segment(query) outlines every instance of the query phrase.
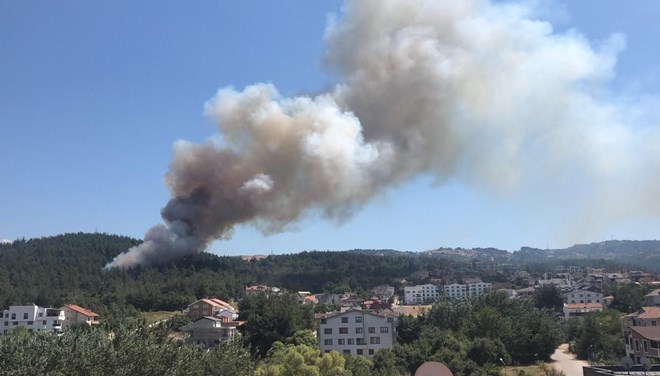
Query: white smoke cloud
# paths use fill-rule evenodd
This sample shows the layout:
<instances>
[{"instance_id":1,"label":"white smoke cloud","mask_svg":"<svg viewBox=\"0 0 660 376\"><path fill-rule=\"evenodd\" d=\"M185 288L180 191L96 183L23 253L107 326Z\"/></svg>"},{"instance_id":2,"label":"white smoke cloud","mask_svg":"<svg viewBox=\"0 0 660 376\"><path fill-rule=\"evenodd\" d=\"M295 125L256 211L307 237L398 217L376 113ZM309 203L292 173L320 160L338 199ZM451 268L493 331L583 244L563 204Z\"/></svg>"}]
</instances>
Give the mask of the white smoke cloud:
<instances>
[{"instance_id":1,"label":"white smoke cloud","mask_svg":"<svg viewBox=\"0 0 660 376\"><path fill-rule=\"evenodd\" d=\"M283 98L271 84L255 84L240 91L224 87L205 105L205 113L216 122L223 141L220 145L209 142L199 145L182 142L176 143L174 159L166 180L173 198L162 213L167 226L158 225L147 234L145 243L118 257L109 266L147 265L203 250L211 240L230 236L234 224L252 223L266 233L281 231L310 211L332 218L344 218L380 192L420 174L431 174L440 183L453 178L482 189L506 193L537 192L543 204L569 202L577 205L566 212L575 234L587 233L592 229L627 217L660 216L653 194L660 186L660 154L654 146L660 140L657 121L641 115L648 112L644 106L631 106L610 90L618 53L626 46L624 37L616 34L595 46L575 30L555 34L550 23L539 19L534 3L507 3L478 0L420 0L404 2L392 0L347 0L342 15L327 26L324 63L342 79L330 92L313 97Z\"/></svg>"}]
</instances>

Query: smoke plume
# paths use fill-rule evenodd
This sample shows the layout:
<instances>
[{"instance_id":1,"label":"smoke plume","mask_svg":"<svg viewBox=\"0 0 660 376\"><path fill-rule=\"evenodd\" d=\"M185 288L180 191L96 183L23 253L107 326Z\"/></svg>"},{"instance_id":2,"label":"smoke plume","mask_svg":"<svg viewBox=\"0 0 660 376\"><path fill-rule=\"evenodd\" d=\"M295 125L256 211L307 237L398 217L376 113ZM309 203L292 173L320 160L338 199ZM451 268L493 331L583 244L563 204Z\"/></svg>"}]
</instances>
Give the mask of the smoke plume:
<instances>
[{"instance_id":1,"label":"smoke plume","mask_svg":"<svg viewBox=\"0 0 660 376\"><path fill-rule=\"evenodd\" d=\"M281 231L309 211L330 218L346 218L377 194L420 174L432 174L438 183L455 178L478 188L506 192L549 181L579 182L580 188L570 194L593 219L585 228L631 216L660 214L660 205L647 205L660 185L657 125L640 115L645 109L615 96L610 89L618 53L625 47L624 37L616 35L595 46L577 32L554 33L551 24L540 19L533 3L506 3L481 0L414 0L347 0L341 15L326 28L324 65L339 77L339 83L328 92L315 96L282 97L272 84L257 84L238 90L223 87L205 106L205 113L216 122L223 140L196 144L180 141L175 144L173 162L165 180L173 198L161 212L165 223L147 231L144 243L118 256L106 267L125 267L154 264L204 250L211 240L230 237L233 226L249 222L267 234ZM569 183L556 188L571 191Z\"/></svg>"}]
</instances>

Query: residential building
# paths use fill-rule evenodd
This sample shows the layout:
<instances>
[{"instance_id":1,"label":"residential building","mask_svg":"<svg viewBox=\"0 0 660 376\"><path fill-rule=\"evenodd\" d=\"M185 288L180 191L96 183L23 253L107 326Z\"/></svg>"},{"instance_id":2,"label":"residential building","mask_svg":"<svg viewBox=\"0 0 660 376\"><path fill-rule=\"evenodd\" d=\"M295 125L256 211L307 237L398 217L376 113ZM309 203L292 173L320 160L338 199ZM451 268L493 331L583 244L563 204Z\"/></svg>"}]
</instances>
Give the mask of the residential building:
<instances>
[{"instance_id":1,"label":"residential building","mask_svg":"<svg viewBox=\"0 0 660 376\"><path fill-rule=\"evenodd\" d=\"M227 321L217 317L205 316L180 328L180 329L186 336L183 342L196 345L205 348L210 348L215 346L219 343L233 338L240 335L237 329L244 322L236 321Z\"/></svg>"},{"instance_id":2,"label":"residential building","mask_svg":"<svg viewBox=\"0 0 660 376\"><path fill-rule=\"evenodd\" d=\"M0 332L5 335L19 327L25 327L29 332L46 331L54 333L61 333L63 324L66 319L65 311L59 308L44 308L33 304L22 306L10 306L9 309L3 311L3 320Z\"/></svg>"},{"instance_id":3,"label":"residential building","mask_svg":"<svg viewBox=\"0 0 660 376\"><path fill-rule=\"evenodd\" d=\"M228 322L231 321L236 320L238 316L235 308L228 303L216 298L204 298L206 299L201 299L189 305L185 311L184 309L184 314L194 321L206 316L216 317Z\"/></svg>"},{"instance_id":4,"label":"residential building","mask_svg":"<svg viewBox=\"0 0 660 376\"><path fill-rule=\"evenodd\" d=\"M409 286L404 287L404 304L409 305L413 305L424 304L432 302L436 300L440 296L440 292L438 286L430 284L421 285Z\"/></svg>"},{"instance_id":5,"label":"residential building","mask_svg":"<svg viewBox=\"0 0 660 376\"><path fill-rule=\"evenodd\" d=\"M468 297L468 290L466 285L464 284L453 283L453 284L444 285L443 289L445 295L452 298L461 299Z\"/></svg>"},{"instance_id":6,"label":"residential building","mask_svg":"<svg viewBox=\"0 0 660 376\"><path fill-rule=\"evenodd\" d=\"M99 324L99 315L85 308L75 305L71 304L67 304L60 308L65 313L65 319L63 323L65 328L75 324L80 324L95 325Z\"/></svg>"},{"instance_id":7,"label":"residential building","mask_svg":"<svg viewBox=\"0 0 660 376\"><path fill-rule=\"evenodd\" d=\"M369 295L372 296L378 297L379 300L383 302L388 302L392 297L394 294L395 290L393 286L390 286L386 284L387 285L381 285L374 287L371 291L370 289Z\"/></svg>"},{"instance_id":8,"label":"residential building","mask_svg":"<svg viewBox=\"0 0 660 376\"><path fill-rule=\"evenodd\" d=\"M627 355L637 364L640 364L642 357L660 359L660 307L643 307L641 312L630 314L625 316L623 330Z\"/></svg>"},{"instance_id":9,"label":"residential building","mask_svg":"<svg viewBox=\"0 0 660 376\"><path fill-rule=\"evenodd\" d=\"M467 279L464 281L467 286L468 296L473 297L479 296L485 293L487 290L491 288L492 284L490 283L482 282L480 279L477 278L473 279Z\"/></svg>"},{"instance_id":10,"label":"residential building","mask_svg":"<svg viewBox=\"0 0 660 376\"><path fill-rule=\"evenodd\" d=\"M564 302L570 304L598 303L603 304L603 294L596 292L588 290L580 290L576 291L570 292L563 294Z\"/></svg>"},{"instance_id":11,"label":"residential building","mask_svg":"<svg viewBox=\"0 0 660 376\"><path fill-rule=\"evenodd\" d=\"M316 315L319 323L317 333L321 351L326 352L333 350L343 354L349 354L353 356L362 355L371 358L375 352L383 348L388 348L394 345L396 338L396 331L398 316L393 310L358 310L354 309L343 312L338 312Z\"/></svg>"},{"instance_id":12,"label":"residential building","mask_svg":"<svg viewBox=\"0 0 660 376\"><path fill-rule=\"evenodd\" d=\"M660 306L660 289L657 289L652 291L644 296L644 302L646 306Z\"/></svg>"},{"instance_id":13,"label":"residential building","mask_svg":"<svg viewBox=\"0 0 660 376\"><path fill-rule=\"evenodd\" d=\"M464 280L465 284L459 284L457 283L446 285L443 288L444 294L452 298L462 299L463 298L480 296L481 295L491 288L492 284L484 282L477 278L469 278Z\"/></svg>"},{"instance_id":14,"label":"residential building","mask_svg":"<svg viewBox=\"0 0 660 376\"><path fill-rule=\"evenodd\" d=\"M343 300L350 298L350 294L337 294L325 293L322 293L314 295L318 303L329 304L341 304Z\"/></svg>"},{"instance_id":15,"label":"residential building","mask_svg":"<svg viewBox=\"0 0 660 376\"><path fill-rule=\"evenodd\" d=\"M245 288L245 291L246 295L250 295L254 294L265 293L267 294L272 293L276 294L280 293L280 288L266 285L252 285L254 286L249 286Z\"/></svg>"},{"instance_id":16,"label":"residential building","mask_svg":"<svg viewBox=\"0 0 660 376\"><path fill-rule=\"evenodd\" d=\"M582 318L588 313L594 311L602 311L604 306L600 303L581 303L569 304L565 303L563 306L564 317L562 318L567 321L569 318L574 317Z\"/></svg>"}]
</instances>

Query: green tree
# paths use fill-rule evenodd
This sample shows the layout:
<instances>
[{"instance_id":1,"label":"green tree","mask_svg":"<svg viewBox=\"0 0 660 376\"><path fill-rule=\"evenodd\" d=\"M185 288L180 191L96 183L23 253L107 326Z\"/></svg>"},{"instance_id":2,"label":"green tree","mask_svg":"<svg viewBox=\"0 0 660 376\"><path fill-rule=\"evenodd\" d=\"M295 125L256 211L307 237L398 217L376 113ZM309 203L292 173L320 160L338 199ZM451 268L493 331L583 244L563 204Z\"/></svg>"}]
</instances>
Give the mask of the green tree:
<instances>
[{"instance_id":1,"label":"green tree","mask_svg":"<svg viewBox=\"0 0 660 376\"><path fill-rule=\"evenodd\" d=\"M544 285L534 291L534 302L536 307L540 309L548 309L557 312L561 312L563 305L563 297L560 290L556 286L552 284Z\"/></svg>"},{"instance_id":2,"label":"green tree","mask_svg":"<svg viewBox=\"0 0 660 376\"><path fill-rule=\"evenodd\" d=\"M253 353L261 357L265 356L267 352L276 341L284 341L298 330L311 330L314 326L314 316L310 306L298 303L296 296L292 294L262 294L248 295L239 302L239 319L245 321L243 329L244 339L251 349Z\"/></svg>"}]
</instances>

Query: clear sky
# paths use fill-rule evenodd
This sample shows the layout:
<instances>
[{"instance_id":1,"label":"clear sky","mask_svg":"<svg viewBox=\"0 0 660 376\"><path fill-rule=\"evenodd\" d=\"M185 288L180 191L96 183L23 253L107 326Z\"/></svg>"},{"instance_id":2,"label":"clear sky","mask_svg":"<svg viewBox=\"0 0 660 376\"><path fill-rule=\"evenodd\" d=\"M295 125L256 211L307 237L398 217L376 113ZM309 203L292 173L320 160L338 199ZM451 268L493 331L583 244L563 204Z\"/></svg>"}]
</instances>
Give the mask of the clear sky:
<instances>
[{"instance_id":1,"label":"clear sky","mask_svg":"<svg viewBox=\"0 0 660 376\"><path fill-rule=\"evenodd\" d=\"M160 210L170 198L163 179L171 160L173 143L179 139L202 142L216 133L212 121L203 115L203 106L221 87L232 86L238 90L257 82L273 83L284 96L320 93L338 80L323 68L324 33L329 15L341 13L341 1L129 1L0 1L0 239L41 237L68 232L107 232L141 238L146 230L160 221ZM441 247L495 247L515 251L522 246L553 247L611 239L660 239L660 219L651 215L611 222L583 233L566 235L562 222L569 220L560 203L529 209L529 200L544 201L543 195L487 192L456 178L435 185L432 178L424 175L387 190L341 223L309 213L282 234L264 236L249 226L237 226L231 239L213 242L209 250L221 254L283 253L317 249L388 248L417 251ZM553 23L555 34L574 29L595 45L615 32L625 34L626 48L619 53L615 78L608 87L615 92L635 92L634 98L658 95L660 86L660 2L648 0L634 2L606 0L595 2L544 2L546 19Z\"/></svg>"}]
</instances>

